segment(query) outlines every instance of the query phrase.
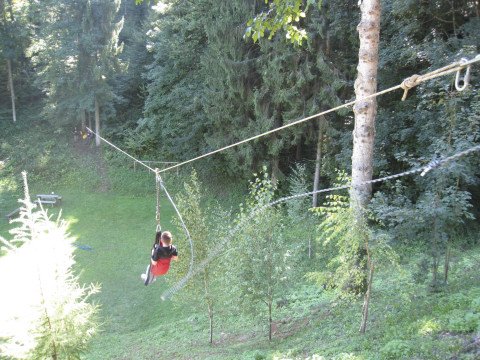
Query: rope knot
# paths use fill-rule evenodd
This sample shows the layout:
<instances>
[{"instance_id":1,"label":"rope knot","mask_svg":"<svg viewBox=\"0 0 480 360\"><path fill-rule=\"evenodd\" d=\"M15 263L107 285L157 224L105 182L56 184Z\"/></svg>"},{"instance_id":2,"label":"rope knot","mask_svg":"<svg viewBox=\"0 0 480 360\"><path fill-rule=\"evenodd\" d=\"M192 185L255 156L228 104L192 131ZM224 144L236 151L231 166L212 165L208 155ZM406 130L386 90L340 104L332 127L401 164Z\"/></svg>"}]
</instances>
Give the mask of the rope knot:
<instances>
[{"instance_id":1,"label":"rope knot","mask_svg":"<svg viewBox=\"0 0 480 360\"><path fill-rule=\"evenodd\" d=\"M435 159L431 161L424 167L424 168L421 174L422 177L428 172L431 170L436 168L440 166L442 162L441 161L440 159Z\"/></svg>"},{"instance_id":2,"label":"rope knot","mask_svg":"<svg viewBox=\"0 0 480 360\"><path fill-rule=\"evenodd\" d=\"M421 76L416 74L415 74L411 76L403 80L403 81L400 86L404 91L404 93L401 100L404 101L406 98L409 90L416 86L421 82L420 80Z\"/></svg>"}]
</instances>

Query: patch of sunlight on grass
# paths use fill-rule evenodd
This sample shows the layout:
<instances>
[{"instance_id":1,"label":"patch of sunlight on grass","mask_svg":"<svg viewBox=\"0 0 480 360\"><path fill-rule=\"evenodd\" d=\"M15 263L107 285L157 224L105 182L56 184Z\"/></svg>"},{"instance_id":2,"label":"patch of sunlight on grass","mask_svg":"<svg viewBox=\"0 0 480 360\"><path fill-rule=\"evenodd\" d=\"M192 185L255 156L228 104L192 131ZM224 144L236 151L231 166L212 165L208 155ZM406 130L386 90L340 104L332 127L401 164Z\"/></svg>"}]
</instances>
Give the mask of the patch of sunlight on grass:
<instances>
[{"instance_id":1,"label":"patch of sunlight on grass","mask_svg":"<svg viewBox=\"0 0 480 360\"><path fill-rule=\"evenodd\" d=\"M69 217L65 217L66 222L67 220L68 226L68 230L70 230L70 227L73 225L78 223L79 221L79 219L73 216L67 216Z\"/></svg>"},{"instance_id":2,"label":"patch of sunlight on grass","mask_svg":"<svg viewBox=\"0 0 480 360\"><path fill-rule=\"evenodd\" d=\"M3 192L14 192L18 190L18 185L14 178L10 177L6 177L2 179L0 179L0 194Z\"/></svg>"},{"instance_id":3,"label":"patch of sunlight on grass","mask_svg":"<svg viewBox=\"0 0 480 360\"><path fill-rule=\"evenodd\" d=\"M441 327L437 320L430 319L426 319L428 320L424 320L419 329L419 334L422 335L426 335L431 334L439 330L440 330Z\"/></svg>"}]
</instances>

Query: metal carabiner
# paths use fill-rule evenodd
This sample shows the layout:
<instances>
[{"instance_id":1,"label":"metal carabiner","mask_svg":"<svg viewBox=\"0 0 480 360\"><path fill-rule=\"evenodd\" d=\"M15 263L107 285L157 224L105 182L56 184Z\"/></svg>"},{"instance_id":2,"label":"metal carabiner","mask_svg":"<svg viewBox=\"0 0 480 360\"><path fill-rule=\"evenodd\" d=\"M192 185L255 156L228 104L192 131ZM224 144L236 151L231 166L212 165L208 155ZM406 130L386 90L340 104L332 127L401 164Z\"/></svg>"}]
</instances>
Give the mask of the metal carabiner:
<instances>
[{"instance_id":1,"label":"metal carabiner","mask_svg":"<svg viewBox=\"0 0 480 360\"><path fill-rule=\"evenodd\" d=\"M463 91L469 85L470 77L471 65L469 64L466 69L465 75L462 80L461 78L460 80L460 73L462 69L459 69L456 74L455 83L455 87L457 91ZM463 57L460 61L460 65L465 64L469 60ZM460 86L460 83L463 79L463 84L464 85Z\"/></svg>"}]
</instances>

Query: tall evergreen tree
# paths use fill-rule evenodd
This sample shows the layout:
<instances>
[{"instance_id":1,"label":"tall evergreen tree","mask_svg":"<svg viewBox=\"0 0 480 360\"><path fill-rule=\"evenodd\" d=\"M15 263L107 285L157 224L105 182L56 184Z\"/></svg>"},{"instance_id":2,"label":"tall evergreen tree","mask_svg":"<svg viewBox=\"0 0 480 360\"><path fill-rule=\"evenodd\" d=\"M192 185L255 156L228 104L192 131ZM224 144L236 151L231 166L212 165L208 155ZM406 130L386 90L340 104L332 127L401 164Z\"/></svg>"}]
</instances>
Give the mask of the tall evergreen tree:
<instances>
[{"instance_id":1,"label":"tall evergreen tree","mask_svg":"<svg viewBox=\"0 0 480 360\"><path fill-rule=\"evenodd\" d=\"M29 37L29 26L26 20L26 2L22 1L15 3L12 1L0 0L0 56L4 60L6 65L7 87L9 91L12 117L14 123L17 119L17 96L15 93L15 64L21 64L25 49L28 45Z\"/></svg>"},{"instance_id":2,"label":"tall evergreen tree","mask_svg":"<svg viewBox=\"0 0 480 360\"><path fill-rule=\"evenodd\" d=\"M148 93L145 103L144 118L140 120L137 132L143 135L143 143L150 149L159 150L163 157L172 160L180 160L199 153L203 148L204 118L202 108L202 100L204 78L200 70L200 59L204 51L207 41L205 34L205 22L209 12L208 1L204 0L193 3L181 0L170 0L165 3L165 7L156 14L156 18L152 24L151 43L154 61L150 66L146 76L149 82L147 89Z\"/></svg>"},{"instance_id":3,"label":"tall evergreen tree","mask_svg":"<svg viewBox=\"0 0 480 360\"><path fill-rule=\"evenodd\" d=\"M95 118L95 128L98 135L100 128L100 114L104 117L113 115L113 104L120 100L113 88L114 75L122 69L118 57L122 47L118 45L118 36L123 24L123 20L117 20L117 13L119 9L120 1L74 1L52 2L47 1L36 4L35 11L48 14L41 23L37 41L33 50L38 65L41 70L40 86L47 95L47 114L58 123L74 123L81 119L83 126L89 118ZM98 137L95 142L99 145L100 141Z\"/></svg>"},{"instance_id":4,"label":"tall evergreen tree","mask_svg":"<svg viewBox=\"0 0 480 360\"><path fill-rule=\"evenodd\" d=\"M130 132L125 129L134 129L138 121L142 116L144 103L147 95L146 88L146 80L143 75L146 70L146 66L152 62L152 54L147 49L147 44L149 24L149 20L152 10L152 6L146 2L140 5L136 5L133 1L127 0L123 0L117 16L124 18L124 24L119 36L119 41L123 46L123 52L119 55L120 61L124 64L125 68L122 72L115 77L115 88L117 92L124 100L117 104L115 111L117 117L108 119L109 130L113 130L118 129L118 133L123 133L129 137Z\"/></svg>"}]
</instances>

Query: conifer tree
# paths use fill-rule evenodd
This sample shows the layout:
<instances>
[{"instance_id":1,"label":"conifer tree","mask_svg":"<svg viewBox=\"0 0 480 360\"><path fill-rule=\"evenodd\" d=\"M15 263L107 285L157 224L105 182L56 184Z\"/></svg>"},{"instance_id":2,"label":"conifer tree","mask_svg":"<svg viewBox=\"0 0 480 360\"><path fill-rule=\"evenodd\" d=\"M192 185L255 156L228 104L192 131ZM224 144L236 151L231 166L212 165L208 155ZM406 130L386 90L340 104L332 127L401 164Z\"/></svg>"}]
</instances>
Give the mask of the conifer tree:
<instances>
[{"instance_id":1,"label":"conifer tree","mask_svg":"<svg viewBox=\"0 0 480 360\"><path fill-rule=\"evenodd\" d=\"M121 63L125 65L125 70L115 76L115 88L124 101L117 104L115 111L117 117L108 119L109 129L117 128L121 132L126 129L134 129L142 115L144 102L147 94L146 89L146 80L143 75L146 70L146 66L152 62L152 53L147 50L147 43L149 27L149 21L152 11L152 4L145 3L136 6L134 2L127 0L123 0L118 15L124 17L124 24L119 36L119 43L123 44L123 51L119 56Z\"/></svg>"},{"instance_id":2,"label":"conifer tree","mask_svg":"<svg viewBox=\"0 0 480 360\"><path fill-rule=\"evenodd\" d=\"M145 103L144 118L140 120L137 132L143 134L144 140L151 149L159 150L165 158L180 160L199 153L204 147L203 136L205 129L202 107L204 78L200 71L200 59L204 51L207 41L205 34L205 23L209 12L208 1L204 0L188 3L184 1L168 0L164 9L155 14L150 34L151 38L149 45L152 49L154 61L150 66L146 75L149 82L147 88L148 93Z\"/></svg>"},{"instance_id":3,"label":"conifer tree","mask_svg":"<svg viewBox=\"0 0 480 360\"><path fill-rule=\"evenodd\" d=\"M24 54L23 53L28 44L29 38L29 25L25 18L27 4L23 1L15 3L12 1L1 0L0 3L0 55L6 64L7 78L7 87L10 95L12 119L15 123L17 119L17 96L15 93L15 64L20 64Z\"/></svg>"},{"instance_id":4,"label":"conifer tree","mask_svg":"<svg viewBox=\"0 0 480 360\"><path fill-rule=\"evenodd\" d=\"M24 172L25 196L17 227L12 230L13 239L9 242L0 238L6 250L6 254L0 257L0 285L2 289L0 320L0 354L1 358L22 359L79 359L81 354L86 350L89 341L95 334L98 328L97 315L98 307L89 302L89 297L99 291L98 285L82 286L73 272L74 254L73 238L67 233L67 224L59 219L55 223L43 209L37 210L30 201L26 177Z\"/></svg>"},{"instance_id":5,"label":"conifer tree","mask_svg":"<svg viewBox=\"0 0 480 360\"><path fill-rule=\"evenodd\" d=\"M95 119L95 128L98 135L100 128L100 116L105 117L113 114L113 104L121 100L113 88L114 74L122 69L118 57L122 48L118 43L118 37L123 25L123 20L116 18L121 1L75 1L51 2L47 1L36 4L35 11L50 14L44 18L37 35L38 39L32 51L37 64L41 71L40 86L47 95L47 115L59 123L74 123L79 120L85 125L87 117ZM99 145L100 141L98 137L95 142Z\"/></svg>"}]
</instances>

